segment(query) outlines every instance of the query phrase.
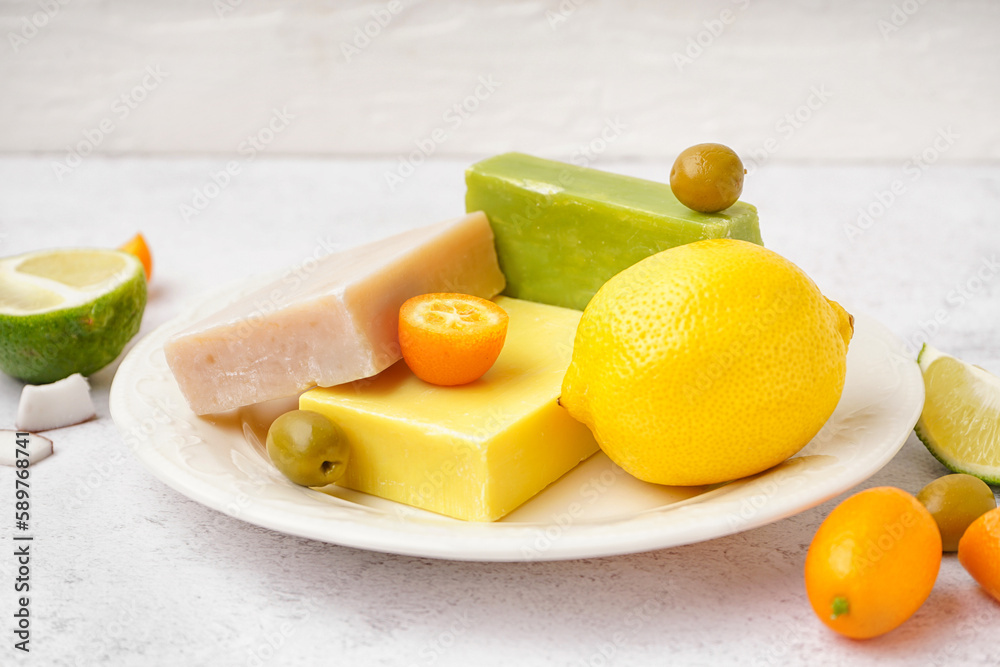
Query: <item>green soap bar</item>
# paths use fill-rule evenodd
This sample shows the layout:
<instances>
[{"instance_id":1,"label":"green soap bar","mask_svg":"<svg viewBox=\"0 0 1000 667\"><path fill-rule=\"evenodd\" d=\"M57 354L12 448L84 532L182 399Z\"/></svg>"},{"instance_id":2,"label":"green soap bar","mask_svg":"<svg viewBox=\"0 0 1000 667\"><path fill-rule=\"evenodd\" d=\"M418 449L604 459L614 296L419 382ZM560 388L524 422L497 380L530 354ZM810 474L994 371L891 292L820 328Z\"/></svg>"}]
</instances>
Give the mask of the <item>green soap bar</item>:
<instances>
[{"instance_id":1,"label":"green soap bar","mask_svg":"<svg viewBox=\"0 0 1000 667\"><path fill-rule=\"evenodd\" d=\"M506 296L581 310L604 283L620 271L657 252L694 241L713 238L734 238L761 244L756 207L740 202L721 212L707 215L689 209L676 200L669 185L533 157L518 153L507 153L478 162L466 170L466 211L485 211L494 232L500 267L507 279Z\"/></svg>"}]
</instances>

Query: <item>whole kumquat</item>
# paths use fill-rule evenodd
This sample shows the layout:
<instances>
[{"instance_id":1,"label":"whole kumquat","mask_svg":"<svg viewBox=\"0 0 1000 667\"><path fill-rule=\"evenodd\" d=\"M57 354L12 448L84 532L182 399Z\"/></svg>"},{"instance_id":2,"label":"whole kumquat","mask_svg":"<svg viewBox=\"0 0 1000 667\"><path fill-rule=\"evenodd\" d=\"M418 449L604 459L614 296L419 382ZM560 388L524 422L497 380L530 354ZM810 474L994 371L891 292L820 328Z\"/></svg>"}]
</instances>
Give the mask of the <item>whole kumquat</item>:
<instances>
[{"instance_id":1,"label":"whole kumquat","mask_svg":"<svg viewBox=\"0 0 1000 667\"><path fill-rule=\"evenodd\" d=\"M119 247L120 250L130 253L139 259L143 266L147 282L150 280L152 272L152 258L151 253L145 240L141 233L138 233L127 242Z\"/></svg>"},{"instance_id":2,"label":"whole kumquat","mask_svg":"<svg viewBox=\"0 0 1000 667\"><path fill-rule=\"evenodd\" d=\"M925 507L911 495L895 487L877 487L854 494L838 505L822 523L810 546L805 563L806 590L813 609L823 623L840 634L857 639L874 637L893 630L909 618L929 596L939 571L942 555L941 537L934 519Z\"/></svg>"},{"instance_id":3,"label":"whole kumquat","mask_svg":"<svg viewBox=\"0 0 1000 667\"><path fill-rule=\"evenodd\" d=\"M398 333L401 351L407 364L417 377L429 383L446 386L460 385L474 381L487 372L497 359L505 341L509 318L506 312L498 305L480 297L455 293L433 293L414 297L406 301L400 308Z\"/></svg>"},{"instance_id":4,"label":"whole kumquat","mask_svg":"<svg viewBox=\"0 0 1000 667\"><path fill-rule=\"evenodd\" d=\"M1000 507L983 514L968 527L959 542L958 551L959 561L969 574L993 597L1000 601Z\"/></svg>"}]
</instances>

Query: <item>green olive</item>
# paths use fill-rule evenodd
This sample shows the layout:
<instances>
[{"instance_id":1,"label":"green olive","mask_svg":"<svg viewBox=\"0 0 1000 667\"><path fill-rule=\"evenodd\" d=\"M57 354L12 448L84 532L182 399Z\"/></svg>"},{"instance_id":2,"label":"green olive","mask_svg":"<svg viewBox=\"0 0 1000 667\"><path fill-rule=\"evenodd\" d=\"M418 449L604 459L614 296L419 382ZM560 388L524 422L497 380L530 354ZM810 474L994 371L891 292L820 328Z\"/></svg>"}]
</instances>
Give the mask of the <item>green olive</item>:
<instances>
[{"instance_id":1,"label":"green olive","mask_svg":"<svg viewBox=\"0 0 1000 667\"><path fill-rule=\"evenodd\" d=\"M707 213L712 213L723 210L736 203L742 191L745 171L743 164L737 154L727 146L715 143L706 143L689 147L680 153L673 166L670 175L670 184L675 197L684 205L696 211Z\"/></svg>"},{"instance_id":2,"label":"green olive","mask_svg":"<svg viewBox=\"0 0 1000 667\"><path fill-rule=\"evenodd\" d=\"M948 552L957 551L959 540L972 522L986 512L996 507L996 502L993 492L987 484L978 478L968 474L950 474L937 479L925 486L916 497L930 512L938 525L942 537L943 551Z\"/></svg>"},{"instance_id":3,"label":"green olive","mask_svg":"<svg viewBox=\"0 0 1000 667\"><path fill-rule=\"evenodd\" d=\"M341 427L320 413L303 410L293 410L278 417L270 426L266 441L267 454L278 470L295 483L305 486L323 486L336 482L345 472L350 455L348 438Z\"/></svg>"}]
</instances>

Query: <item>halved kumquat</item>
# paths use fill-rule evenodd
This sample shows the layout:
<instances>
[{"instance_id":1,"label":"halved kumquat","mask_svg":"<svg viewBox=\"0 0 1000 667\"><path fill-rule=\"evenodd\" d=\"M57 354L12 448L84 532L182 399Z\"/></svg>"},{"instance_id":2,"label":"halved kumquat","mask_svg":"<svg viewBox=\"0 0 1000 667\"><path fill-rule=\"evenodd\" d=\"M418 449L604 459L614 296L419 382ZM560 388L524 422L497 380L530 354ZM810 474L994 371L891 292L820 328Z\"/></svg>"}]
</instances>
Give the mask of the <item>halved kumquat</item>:
<instances>
[{"instance_id":1,"label":"halved kumquat","mask_svg":"<svg viewBox=\"0 0 1000 667\"><path fill-rule=\"evenodd\" d=\"M416 376L429 383L445 386L466 384L479 378L489 370L497 359L505 341L509 318L506 312L494 302L479 297L456 293L432 293L411 298L401 306L399 320L399 340L402 354L407 364Z\"/></svg>"}]
</instances>

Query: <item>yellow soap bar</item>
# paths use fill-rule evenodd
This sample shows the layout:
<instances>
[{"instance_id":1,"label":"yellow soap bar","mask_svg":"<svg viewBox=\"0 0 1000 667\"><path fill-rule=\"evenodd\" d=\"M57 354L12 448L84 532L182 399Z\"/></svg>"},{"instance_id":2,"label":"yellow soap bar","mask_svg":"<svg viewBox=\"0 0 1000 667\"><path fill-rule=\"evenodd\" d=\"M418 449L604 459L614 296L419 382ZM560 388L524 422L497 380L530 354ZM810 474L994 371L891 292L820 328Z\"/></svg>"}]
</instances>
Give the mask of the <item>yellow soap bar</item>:
<instances>
[{"instance_id":1,"label":"yellow soap bar","mask_svg":"<svg viewBox=\"0 0 1000 667\"><path fill-rule=\"evenodd\" d=\"M510 317L506 343L494 366L478 381L457 387L434 386L419 380L401 361L372 378L332 387L311 389L300 397L300 408L324 413L344 428L352 448L350 464L339 485L463 520L494 521L509 513L599 449L590 431L557 403L562 380L570 361L580 311L504 297L494 299Z\"/></svg>"}]
</instances>

